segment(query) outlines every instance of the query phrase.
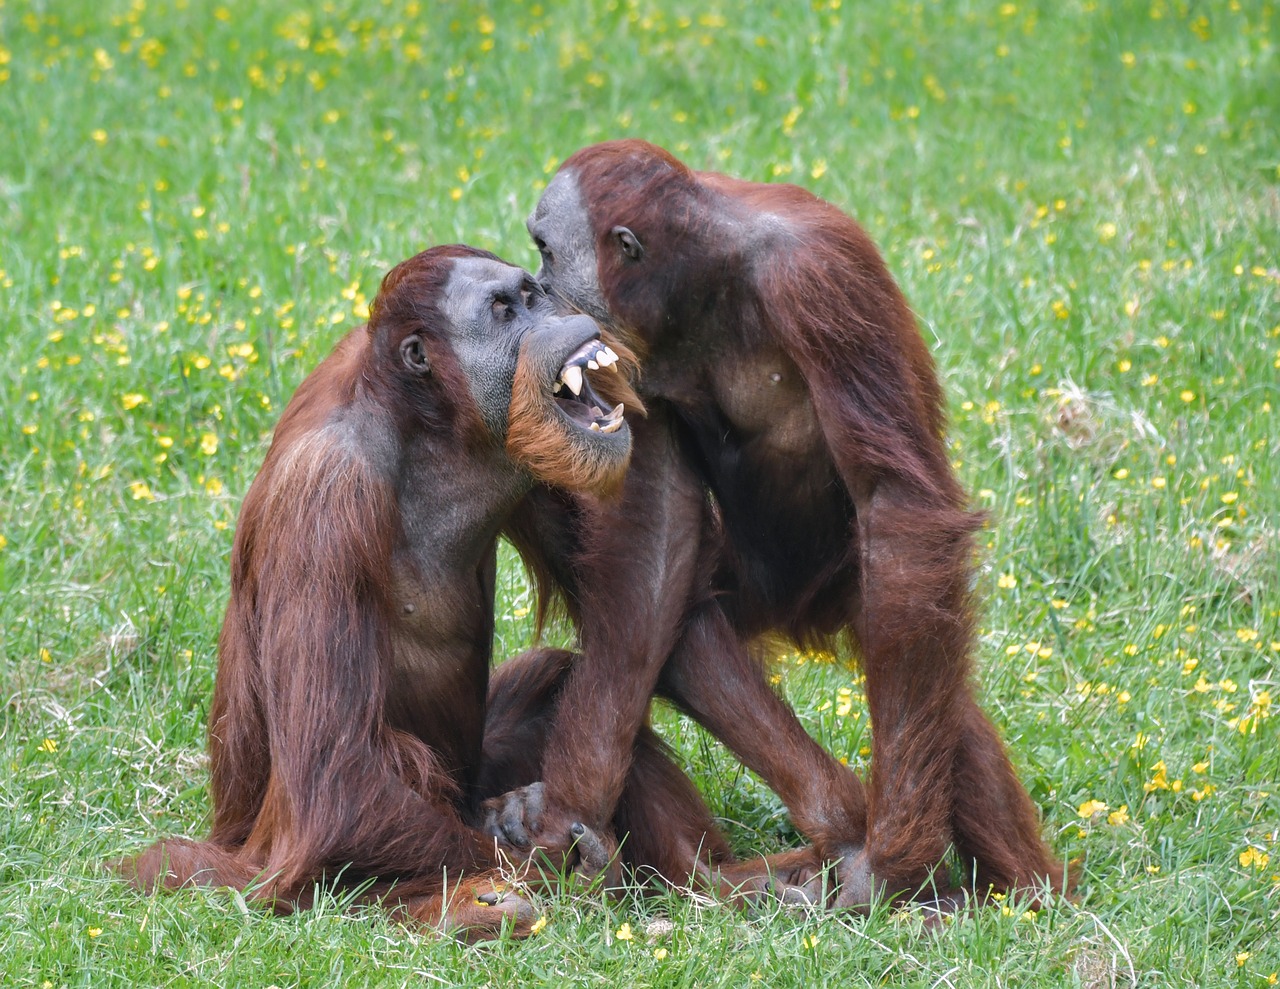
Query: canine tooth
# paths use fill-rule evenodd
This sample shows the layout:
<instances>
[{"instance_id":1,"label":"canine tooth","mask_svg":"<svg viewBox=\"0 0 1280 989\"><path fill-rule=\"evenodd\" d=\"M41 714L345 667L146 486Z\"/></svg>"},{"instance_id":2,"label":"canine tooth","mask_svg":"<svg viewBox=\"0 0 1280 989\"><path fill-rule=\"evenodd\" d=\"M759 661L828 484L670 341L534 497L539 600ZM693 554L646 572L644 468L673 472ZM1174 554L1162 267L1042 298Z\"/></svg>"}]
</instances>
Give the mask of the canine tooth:
<instances>
[{"instance_id":1,"label":"canine tooth","mask_svg":"<svg viewBox=\"0 0 1280 989\"><path fill-rule=\"evenodd\" d=\"M586 365L589 369L594 370L598 370L600 366L595 360L588 360Z\"/></svg>"},{"instance_id":2,"label":"canine tooth","mask_svg":"<svg viewBox=\"0 0 1280 989\"><path fill-rule=\"evenodd\" d=\"M606 345L604 348L605 353L610 357L612 362L617 362L619 359L617 354L612 349L612 348Z\"/></svg>"},{"instance_id":3,"label":"canine tooth","mask_svg":"<svg viewBox=\"0 0 1280 989\"><path fill-rule=\"evenodd\" d=\"M611 411L607 418L611 420L619 420L623 416L624 408L623 403L618 403Z\"/></svg>"},{"instance_id":4,"label":"canine tooth","mask_svg":"<svg viewBox=\"0 0 1280 989\"><path fill-rule=\"evenodd\" d=\"M589 427L592 431L601 432L603 431L601 426L597 422L592 422Z\"/></svg>"},{"instance_id":5,"label":"canine tooth","mask_svg":"<svg viewBox=\"0 0 1280 989\"><path fill-rule=\"evenodd\" d=\"M623 426L623 420L620 418L607 423L604 427L600 427L600 431L604 433L612 433L617 431Z\"/></svg>"},{"instance_id":6,"label":"canine tooth","mask_svg":"<svg viewBox=\"0 0 1280 989\"><path fill-rule=\"evenodd\" d=\"M583 373L581 367L574 365L564 367L561 378L575 397L581 394L583 385Z\"/></svg>"}]
</instances>

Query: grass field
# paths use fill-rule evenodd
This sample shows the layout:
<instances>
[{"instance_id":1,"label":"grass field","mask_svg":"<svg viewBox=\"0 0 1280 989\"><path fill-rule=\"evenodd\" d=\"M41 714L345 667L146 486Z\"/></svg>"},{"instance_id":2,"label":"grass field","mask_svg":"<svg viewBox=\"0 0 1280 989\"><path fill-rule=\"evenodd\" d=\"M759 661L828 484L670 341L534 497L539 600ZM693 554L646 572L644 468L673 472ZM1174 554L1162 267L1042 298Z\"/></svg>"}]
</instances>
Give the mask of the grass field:
<instances>
[{"instance_id":1,"label":"grass field","mask_svg":"<svg viewBox=\"0 0 1280 989\"><path fill-rule=\"evenodd\" d=\"M0 0L0 692L0 986L607 985L1268 986L1280 971L1280 551L1280 8L1271 0L691 3L651 0L480 3L330 0L322 4L184 0ZM203 739L237 508L290 391L364 311L387 267L434 242L466 241L533 265L522 221L557 163L584 144L625 134L653 139L693 164L760 180L798 182L860 217L910 296L949 389L955 462L977 505L994 513L984 548L979 662L985 705L1006 736L1058 854L1083 860L1078 902L1032 915L1013 902L924 935L911 917L733 913L672 896L615 900L567 894L541 899L549 922L531 941L466 949L327 903L305 915L276 919L221 891L142 898L102 872L100 863L165 833L200 834L208 811ZM741 849L774 849L797 841L776 798L697 731L661 710L656 716ZM780 685L822 743L863 767L869 744L858 676L846 662L791 656L779 661ZM525 579L508 556L497 601L500 657L532 639Z\"/></svg>"}]
</instances>

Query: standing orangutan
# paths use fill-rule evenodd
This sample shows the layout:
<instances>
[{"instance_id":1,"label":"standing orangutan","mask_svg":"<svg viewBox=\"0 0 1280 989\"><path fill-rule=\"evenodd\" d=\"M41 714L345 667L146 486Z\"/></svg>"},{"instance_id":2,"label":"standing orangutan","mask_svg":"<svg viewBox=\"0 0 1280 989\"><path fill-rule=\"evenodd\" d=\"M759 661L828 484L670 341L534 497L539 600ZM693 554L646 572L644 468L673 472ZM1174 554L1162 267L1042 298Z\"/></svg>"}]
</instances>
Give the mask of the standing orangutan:
<instances>
[{"instance_id":1,"label":"standing orangutan","mask_svg":"<svg viewBox=\"0 0 1280 989\"><path fill-rule=\"evenodd\" d=\"M278 424L270 450L243 503L232 555L231 598L222 632L209 735L213 824L208 840L167 839L117 866L137 886L232 885L284 911L308 903L318 882L364 885L363 900L390 897L400 915L472 938L490 936L507 920L518 934L527 932L533 909L499 883L498 866L527 856L475 828L482 799L538 778L543 729L553 710L570 654L542 649L505 664L489 684L496 540L511 513L538 483L597 493L617 489L628 462L631 441L621 402L638 404L621 376L603 373L619 360L587 316L560 317L532 277L486 253L457 246L431 249L397 266L385 277L367 326L353 331L300 386ZM731 858L696 791L650 734L640 732L612 829L645 831L630 859L682 879ZM588 874L605 868L610 852L591 829L572 821L561 830L540 828L540 846ZM584 376L585 365L602 393L621 400L611 410ZM732 877L742 881L766 875L758 864Z\"/></svg>"},{"instance_id":2,"label":"standing orangutan","mask_svg":"<svg viewBox=\"0 0 1280 989\"><path fill-rule=\"evenodd\" d=\"M691 170L659 147L631 139L584 148L562 165L527 223L543 262L538 278L565 308L592 315L641 360L639 387L650 414L633 432L633 459L620 500L588 515L568 513L553 492L528 505L512 526L522 547L550 559L578 553L557 575L580 627L583 658L571 671L545 752L537 828L512 829L529 797L521 790L491 802L490 830L520 843L578 822L607 829L650 698L656 690L693 716L778 792L821 861L836 862L836 907L863 906L879 895L908 896L934 876L944 909L961 900L934 871L952 844L966 861L976 891L1062 887L1063 872L1039 837L1038 816L970 685L972 534L981 527L947 461L941 387L907 304L868 236L843 212L796 186L758 184ZM849 634L864 668L874 741L869 789L808 737L788 706L771 689L749 647L765 632L817 646Z\"/></svg>"}]
</instances>

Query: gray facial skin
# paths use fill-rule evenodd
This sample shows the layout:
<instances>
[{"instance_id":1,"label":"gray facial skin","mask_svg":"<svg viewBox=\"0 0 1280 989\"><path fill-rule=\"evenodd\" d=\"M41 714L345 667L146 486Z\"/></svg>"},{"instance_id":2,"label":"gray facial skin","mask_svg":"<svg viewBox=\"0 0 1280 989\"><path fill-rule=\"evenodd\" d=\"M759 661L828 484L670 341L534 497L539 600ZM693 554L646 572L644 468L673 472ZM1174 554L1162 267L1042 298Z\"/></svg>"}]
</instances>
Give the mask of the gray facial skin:
<instances>
[{"instance_id":1,"label":"gray facial skin","mask_svg":"<svg viewBox=\"0 0 1280 989\"><path fill-rule=\"evenodd\" d=\"M576 177L572 171L565 170L558 173L549 184L527 222L527 228L541 256L541 266L536 276L539 282L572 307L607 325L611 320L603 299L598 277L597 257L588 214L582 199ZM554 278L554 290L547 284Z\"/></svg>"},{"instance_id":2,"label":"gray facial skin","mask_svg":"<svg viewBox=\"0 0 1280 989\"><path fill-rule=\"evenodd\" d=\"M488 430L498 439L504 439L507 431L507 410L510 400L510 368L515 366L521 345L527 333L556 313L553 303L522 269L484 258L467 258L456 261L447 283L441 304L451 324L450 344L466 373L475 400ZM503 332L495 333L495 321Z\"/></svg>"}]
</instances>

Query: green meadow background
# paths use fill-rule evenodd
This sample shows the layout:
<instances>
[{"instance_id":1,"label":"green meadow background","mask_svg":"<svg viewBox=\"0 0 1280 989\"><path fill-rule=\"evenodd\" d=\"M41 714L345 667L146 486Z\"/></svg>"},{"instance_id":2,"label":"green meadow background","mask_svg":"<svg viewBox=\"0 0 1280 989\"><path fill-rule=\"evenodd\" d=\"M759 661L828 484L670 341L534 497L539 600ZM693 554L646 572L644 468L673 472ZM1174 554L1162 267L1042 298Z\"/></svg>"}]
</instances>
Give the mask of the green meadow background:
<instances>
[{"instance_id":1,"label":"green meadow background","mask_svg":"<svg viewBox=\"0 0 1280 989\"><path fill-rule=\"evenodd\" d=\"M1277 5L1271 0L1075 0L692 3L657 0L508 2L189 0L0 0L0 919L0 986L624 985L629 986L1267 986L1280 972L1280 103ZM432 243L465 241L534 265L523 221L557 164L582 145L627 134L655 140L692 164L762 181L797 182L855 214L877 240L912 302L949 390L954 460L977 505L993 513L982 556L983 614L977 659L986 707L1006 736L1056 852L1080 863L1079 899L1036 914L1010 901L927 933L909 913L838 916L770 909L747 915L672 894L609 900L582 891L539 898L548 923L530 941L462 948L327 900L311 913L277 919L221 890L143 898L104 873L100 863L168 833L201 834L208 815L204 735L237 508L293 387L363 315L385 269ZM655 716L742 851L798 842L777 799L698 731L665 710ZM860 678L845 656L780 656L776 677L815 737L860 768L870 752ZM528 587L505 550L495 655L511 655L531 643Z\"/></svg>"}]
</instances>

